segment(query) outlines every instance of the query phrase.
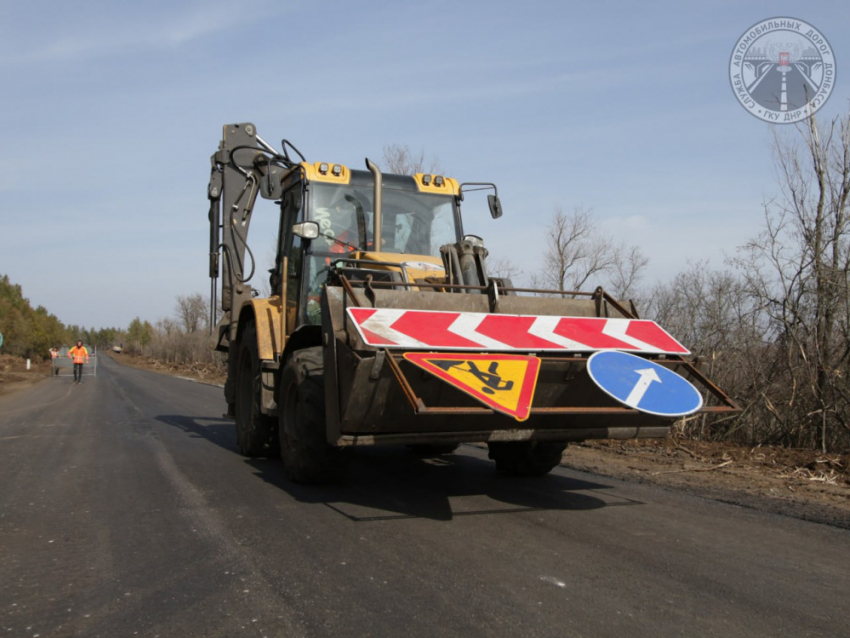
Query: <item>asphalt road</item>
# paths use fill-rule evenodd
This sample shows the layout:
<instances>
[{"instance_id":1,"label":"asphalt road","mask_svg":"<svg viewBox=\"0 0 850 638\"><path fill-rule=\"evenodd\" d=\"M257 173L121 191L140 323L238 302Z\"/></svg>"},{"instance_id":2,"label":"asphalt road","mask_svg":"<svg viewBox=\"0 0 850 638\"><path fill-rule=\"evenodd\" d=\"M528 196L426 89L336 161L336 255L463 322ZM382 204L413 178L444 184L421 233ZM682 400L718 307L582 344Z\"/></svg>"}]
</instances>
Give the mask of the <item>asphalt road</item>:
<instances>
[{"instance_id":1,"label":"asphalt road","mask_svg":"<svg viewBox=\"0 0 850 638\"><path fill-rule=\"evenodd\" d=\"M0 637L247 636L725 636L846 636L850 564L850 532L740 508L673 492L559 469L545 478L520 480L497 476L483 449L464 445L454 456L425 462L396 449L364 450L355 463L350 484L335 488L307 488L287 483L277 460L249 460L236 453L232 423L220 417L225 407L220 389L125 367L104 359L96 376L75 387L67 378L51 379L0 402Z\"/></svg>"}]
</instances>

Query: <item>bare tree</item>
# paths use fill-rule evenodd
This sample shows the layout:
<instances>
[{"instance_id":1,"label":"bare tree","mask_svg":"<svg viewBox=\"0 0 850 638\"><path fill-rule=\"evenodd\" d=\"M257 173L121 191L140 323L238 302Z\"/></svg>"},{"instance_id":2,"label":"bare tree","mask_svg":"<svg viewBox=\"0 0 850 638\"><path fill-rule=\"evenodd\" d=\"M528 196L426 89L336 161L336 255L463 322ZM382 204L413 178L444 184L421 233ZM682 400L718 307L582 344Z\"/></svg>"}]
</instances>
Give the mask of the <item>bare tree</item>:
<instances>
[{"instance_id":1,"label":"bare tree","mask_svg":"<svg viewBox=\"0 0 850 638\"><path fill-rule=\"evenodd\" d=\"M577 207L570 213L566 213L560 206L556 206L546 230L546 249L544 253L544 267L532 276L532 283L535 287L566 291L576 291L591 283L599 285L610 283L617 293L630 292L639 280L648 261L637 248L624 245L615 245L610 237L600 232L590 209Z\"/></svg>"},{"instance_id":2,"label":"bare tree","mask_svg":"<svg viewBox=\"0 0 850 638\"><path fill-rule=\"evenodd\" d=\"M815 448L824 451L845 449L850 442L850 193L850 113L822 128L812 117L796 129L775 131L773 153L779 186L777 197L764 203L764 228L728 261L731 271L711 271L706 263L695 264L668 283L654 286L644 313L666 327L706 363L710 377L742 403L744 410L739 419L726 419L705 430L706 417L697 420L700 435L731 438L743 443Z\"/></svg>"},{"instance_id":3,"label":"bare tree","mask_svg":"<svg viewBox=\"0 0 850 638\"><path fill-rule=\"evenodd\" d=\"M777 420L787 419L795 424L788 443L808 446L816 443L824 451L836 444L839 438L846 441L850 432L850 297L847 292L850 275L850 115L833 120L823 132L813 116L798 126L795 134L774 132L774 160L780 187L780 196L765 204L765 227L761 234L741 249L733 262L746 282L747 293L757 300L771 326L774 349L782 355L776 360L786 376L783 385L793 390L778 395L769 388L760 388L762 402Z\"/></svg>"},{"instance_id":4,"label":"bare tree","mask_svg":"<svg viewBox=\"0 0 850 638\"><path fill-rule=\"evenodd\" d=\"M488 275L493 277L506 279L510 280L513 285L517 286L519 280L523 273L521 269L509 259L505 257L500 257L490 258L489 256L486 263L487 267Z\"/></svg>"},{"instance_id":5,"label":"bare tree","mask_svg":"<svg viewBox=\"0 0 850 638\"><path fill-rule=\"evenodd\" d=\"M649 262L649 258L644 255L637 246L627 246L622 242L614 252L614 258L609 279L610 292L619 299L630 299L637 293L637 287Z\"/></svg>"},{"instance_id":6,"label":"bare tree","mask_svg":"<svg viewBox=\"0 0 850 638\"><path fill-rule=\"evenodd\" d=\"M762 414L751 409L754 386L768 386L775 371L774 354L766 344L767 327L761 316L758 302L748 295L743 279L733 270L712 270L706 261L690 265L668 282L656 283L648 292L641 308L643 317L655 320L688 348L700 363L709 377L729 394L748 406L743 418L738 419L701 417L695 420L686 420L679 430L689 436L719 440L731 439L743 444L753 445L774 440L777 430L774 424L764 420Z\"/></svg>"},{"instance_id":7,"label":"bare tree","mask_svg":"<svg viewBox=\"0 0 850 638\"><path fill-rule=\"evenodd\" d=\"M194 294L192 295L178 295L175 311L177 319L186 333L193 333L207 329L207 313L208 311L207 302L201 294Z\"/></svg>"},{"instance_id":8,"label":"bare tree","mask_svg":"<svg viewBox=\"0 0 850 638\"><path fill-rule=\"evenodd\" d=\"M403 175L414 175L419 173L442 174L443 170L437 157L426 160L424 150L420 150L418 154L411 151L407 144L397 144L383 145L383 159L386 165L388 172Z\"/></svg>"}]
</instances>

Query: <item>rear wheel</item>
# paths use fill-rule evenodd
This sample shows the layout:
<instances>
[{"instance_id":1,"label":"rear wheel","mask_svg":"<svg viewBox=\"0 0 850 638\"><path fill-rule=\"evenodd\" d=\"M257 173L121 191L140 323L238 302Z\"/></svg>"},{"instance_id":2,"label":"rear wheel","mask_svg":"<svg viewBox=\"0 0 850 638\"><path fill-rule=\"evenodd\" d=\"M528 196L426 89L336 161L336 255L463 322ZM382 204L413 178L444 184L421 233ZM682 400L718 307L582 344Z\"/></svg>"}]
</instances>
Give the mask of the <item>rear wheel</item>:
<instances>
[{"instance_id":1,"label":"rear wheel","mask_svg":"<svg viewBox=\"0 0 850 638\"><path fill-rule=\"evenodd\" d=\"M567 443L531 440L518 442L488 442L489 457L495 461L497 470L513 476L540 476L549 472L560 463L563 452L567 448Z\"/></svg>"},{"instance_id":2,"label":"rear wheel","mask_svg":"<svg viewBox=\"0 0 850 638\"><path fill-rule=\"evenodd\" d=\"M235 401L235 411L237 446L242 454L249 457L276 456L278 452L277 435L277 424L273 418L261 412L262 388L262 379L261 366L257 348L256 325L252 322L245 326L239 341L238 350L237 379Z\"/></svg>"},{"instance_id":3,"label":"rear wheel","mask_svg":"<svg viewBox=\"0 0 850 638\"><path fill-rule=\"evenodd\" d=\"M280 451L286 473L294 482L306 484L324 484L336 482L344 478L350 451L332 446L327 443L322 350L319 346L296 351L286 363L282 373L280 386L280 412L279 427Z\"/></svg>"}]
</instances>

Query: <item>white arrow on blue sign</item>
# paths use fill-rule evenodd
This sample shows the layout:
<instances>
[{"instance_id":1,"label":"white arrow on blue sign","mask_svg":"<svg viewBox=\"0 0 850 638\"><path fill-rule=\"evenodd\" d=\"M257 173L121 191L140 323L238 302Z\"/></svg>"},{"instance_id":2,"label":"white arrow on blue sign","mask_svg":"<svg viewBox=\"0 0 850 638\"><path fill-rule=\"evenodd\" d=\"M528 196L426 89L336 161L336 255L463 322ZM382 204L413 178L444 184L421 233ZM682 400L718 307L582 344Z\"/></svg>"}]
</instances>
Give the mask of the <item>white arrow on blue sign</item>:
<instances>
[{"instance_id":1,"label":"white arrow on blue sign","mask_svg":"<svg viewBox=\"0 0 850 638\"><path fill-rule=\"evenodd\" d=\"M670 417L679 417L694 413L702 407L703 401L701 394L690 382L667 368L646 359L627 353L616 351L601 351L595 353L588 359L587 370L594 383L608 395L627 406L649 414Z\"/></svg>"}]
</instances>

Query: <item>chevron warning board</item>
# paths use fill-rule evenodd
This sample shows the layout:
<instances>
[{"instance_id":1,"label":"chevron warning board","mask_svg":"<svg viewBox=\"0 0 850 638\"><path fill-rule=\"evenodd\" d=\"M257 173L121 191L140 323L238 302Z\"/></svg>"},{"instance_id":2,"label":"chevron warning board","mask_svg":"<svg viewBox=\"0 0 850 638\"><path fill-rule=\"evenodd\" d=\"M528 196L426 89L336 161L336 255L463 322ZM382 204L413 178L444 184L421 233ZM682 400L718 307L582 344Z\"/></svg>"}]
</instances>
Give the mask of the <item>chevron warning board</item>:
<instances>
[{"instance_id":1,"label":"chevron warning board","mask_svg":"<svg viewBox=\"0 0 850 638\"><path fill-rule=\"evenodd\" d=\"M529 415L540 365L540 358L531 356L500 354L436 353L405 353L405 359L452 385L493 409L513 417L518 421L525 421Z\"/></svg>"},{"instance_id":2,"label":"chevron warning board","mask_svg":"<svg viewBox=\"0 0 850 638\"><path fill-rule=\"evenodd\" d=\"M348 315L367 345L379 347L412 350L436 349L470 351L509 351L541 352L545 351L588 352L614 350L645 354L665 354L686 355L690 352L654 321L616 318L537 316L376 308L347 308Z\"/></svg>"}]
</instances>

